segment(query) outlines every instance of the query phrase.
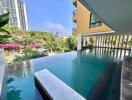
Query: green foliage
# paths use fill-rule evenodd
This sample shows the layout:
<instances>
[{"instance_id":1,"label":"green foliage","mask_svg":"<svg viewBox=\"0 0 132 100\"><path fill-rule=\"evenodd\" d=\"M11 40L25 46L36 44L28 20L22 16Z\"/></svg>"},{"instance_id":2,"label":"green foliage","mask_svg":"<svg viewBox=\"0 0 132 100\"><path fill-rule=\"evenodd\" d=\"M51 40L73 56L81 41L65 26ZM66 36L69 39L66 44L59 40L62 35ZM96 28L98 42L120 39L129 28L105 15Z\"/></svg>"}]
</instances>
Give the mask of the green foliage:
<instances>
[{"instance_id":1,"label":"green foliage","mask_svg":"<svg viewBox=\"0 0 132 100\"><path fill-rule=\"evenodd\" d=\"M57 52L65 52L73 50L76 50L77 48L77 41L75 37L69 37L66 41L62 40L56 41L50 39L47 41L46 42L45 47L44 45L45 48L50 50L52 53L52 51Z\"/></svg>"},{"instance_id":2,"label":"green foliage","mask_svg":"<svg viewBox=\"0 0 132 100\"><path fill-rule=\"evenodd\" d=\"M9 12L6 13L2 15L0 15L0 44L8 43L9 42L8 39L9 38L11 37L10 33L5 29L4 28L5 25L8 24L9 20Z\"/></svg>"},{"instance_id":3,"label":"green foliage","mask_svg":"<svg viewBox=\"0 0 132 100\"><path fill-rule=\"evenodd\" d=\"M45 48L50 50L52 53L53 49L55 51L57 48L57 43L54 41L49 39L46 43L45 46Z\"/></svg>"},{"instance_id":4,"label":"green foliage","mask_svg":"<svg viewBox=\"0 0 132 100\"><path fill-rule=\"evenodd\" d=\"M25 48L22 52L23 56L16 56L14 60L14 62L22 61L31 59L41 57L40 51L39 53L37 50L33 50L28 48L26 50Z\"/></svg>"},{"instance_id":5,"label":"green foliage","mask_svg":"<svg viewBox=\"0 0 132 100\"><path fill-rule=\"evenodd\" d=\"M75 37L69 37L66 41L66 45L69 50L76 50L77 48L77 41Z\"/></svg>"},{"instance_id":6,"label":"green foliage","mask_svg":"<svg viewBox=\"0 0 132 100\"><path fill-rule=\"evenodd\" d=\"M90 46L93 46L94 42L93 38L90 38L89 42L90 40Z\"/></svg>"}]
</instances>

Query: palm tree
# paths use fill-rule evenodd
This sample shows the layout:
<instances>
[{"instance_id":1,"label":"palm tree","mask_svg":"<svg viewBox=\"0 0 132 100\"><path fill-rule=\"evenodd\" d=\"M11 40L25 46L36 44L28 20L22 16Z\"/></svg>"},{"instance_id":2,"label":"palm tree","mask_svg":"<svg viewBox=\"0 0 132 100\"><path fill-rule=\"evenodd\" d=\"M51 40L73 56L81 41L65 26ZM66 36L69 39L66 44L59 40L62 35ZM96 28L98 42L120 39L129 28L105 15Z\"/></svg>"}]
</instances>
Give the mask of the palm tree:
<instances>
[{"instance_id":1,"label":"palm tree","mask_svg":"<svg viewBox=\"0 0 132 100\"><path fill-rule=\"evenodd\" d=\"M9 12L6 13L2 15L0 15L0 44L7 43L7 39L12 36L10 34L6 29L2 28L7 24L8 24L9 20Z\"/></svg>"}]
</instances>

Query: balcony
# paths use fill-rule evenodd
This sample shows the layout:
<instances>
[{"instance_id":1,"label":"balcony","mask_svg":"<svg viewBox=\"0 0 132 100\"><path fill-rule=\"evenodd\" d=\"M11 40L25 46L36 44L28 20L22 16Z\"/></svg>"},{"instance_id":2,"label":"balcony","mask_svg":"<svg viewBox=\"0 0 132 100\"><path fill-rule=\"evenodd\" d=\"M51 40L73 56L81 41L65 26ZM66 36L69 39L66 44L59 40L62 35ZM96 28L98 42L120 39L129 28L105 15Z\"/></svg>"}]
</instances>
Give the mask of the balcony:
<instances>
[{"instance_id":1,"label":"balcony","mask_svg":"<svg viewBox=\"0 0 132 100\"><path fill-rule=\"evenodd\" d=\"M77 35L77 29L75 28L72 29L72 34L75 35Z\"/></svg>"},{"instance_id":2,"label":"balcony","mask_svg":"<svg viewBox=\"0 0 132 100\"><path fill-rule=\"evenodd\" d=\"M76 23L77 21L77 11L75 11L77 10L73 11L73 18L72 19L74 20L72 21Z\"/></svg>"},{"instance_id":3,"label":"balcony","mask_svg":"<svg viewBox=\"0 0 132 100\"><path fill-rule=\"evenodd\" d=\"M77 7L77 0L71 0L73 1L73 5Z\"/></svg>"}]
</instances>

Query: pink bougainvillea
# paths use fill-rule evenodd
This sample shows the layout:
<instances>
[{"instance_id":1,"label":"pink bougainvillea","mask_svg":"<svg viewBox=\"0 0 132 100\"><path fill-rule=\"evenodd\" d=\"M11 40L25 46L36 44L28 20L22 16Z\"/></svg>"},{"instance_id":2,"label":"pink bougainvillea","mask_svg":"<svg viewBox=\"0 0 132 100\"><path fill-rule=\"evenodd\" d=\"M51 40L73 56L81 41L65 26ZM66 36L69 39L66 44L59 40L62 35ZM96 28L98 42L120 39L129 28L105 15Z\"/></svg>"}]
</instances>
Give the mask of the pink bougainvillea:
<instances>
[{"instance_id":1,"label":"pink bougainvillea","mask_svg":"<svg viewBox=\"0 0 132 100\"><path fill-rule=\"evenodd\" d=\"M3 49L19 49L20 47L20 45L18 44L0 44L0 48Z\"/></svg>"}]
</instances>

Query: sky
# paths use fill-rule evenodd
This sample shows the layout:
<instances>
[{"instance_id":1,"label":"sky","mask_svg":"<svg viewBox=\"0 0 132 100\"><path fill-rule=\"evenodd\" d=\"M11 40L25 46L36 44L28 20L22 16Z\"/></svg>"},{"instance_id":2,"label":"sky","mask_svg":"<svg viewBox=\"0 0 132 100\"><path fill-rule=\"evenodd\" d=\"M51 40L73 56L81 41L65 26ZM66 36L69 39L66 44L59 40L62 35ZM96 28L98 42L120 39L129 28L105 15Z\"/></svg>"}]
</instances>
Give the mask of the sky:
<instances>
[{"instance_id":1,"label":"sky","mask_svg":"<svg viewBox=\"0 0 132 100\"><path fill-rule=\"evenodd\" d=\"M72 0L24 0L26 4L27 9L28 25L30 30L43 31L45 31L57 33L67 35L71 35L72 33L73 22L72 21L72 15L73 9Z\"/></svg>"}]
</instances>

